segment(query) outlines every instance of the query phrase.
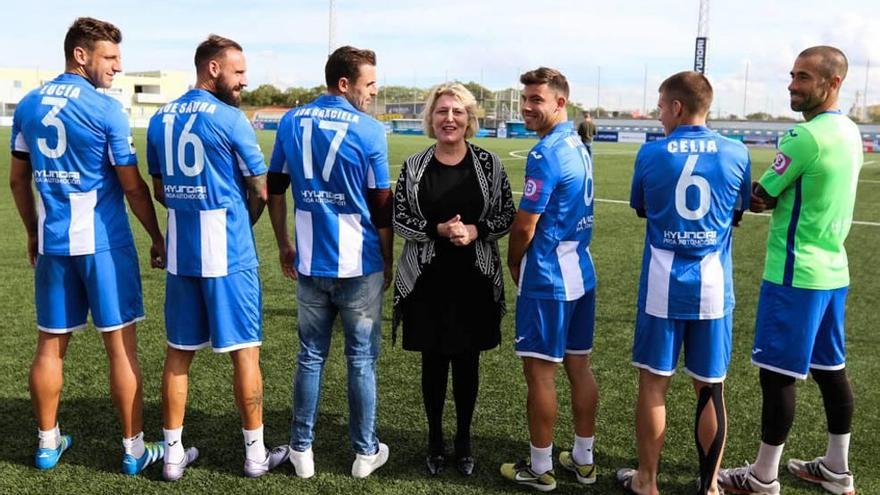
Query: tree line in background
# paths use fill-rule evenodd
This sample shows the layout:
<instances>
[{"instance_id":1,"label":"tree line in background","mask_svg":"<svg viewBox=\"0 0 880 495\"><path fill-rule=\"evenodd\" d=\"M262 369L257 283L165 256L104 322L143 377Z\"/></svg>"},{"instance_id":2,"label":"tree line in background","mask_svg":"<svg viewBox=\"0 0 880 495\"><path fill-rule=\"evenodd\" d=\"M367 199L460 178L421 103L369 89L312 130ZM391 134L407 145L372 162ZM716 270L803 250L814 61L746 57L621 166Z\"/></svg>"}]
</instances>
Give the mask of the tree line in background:
<instances>
[{"instance_id":1,"label":"tree line in background","mask_svg":"<svg viewBox=\"0 0 880 495\"><path fill-rule=\"evenodd\" d=\"M295 107L311 102L326 91L326 86L322 85L309 88L292 87L282 90L271 84L264 84L252 90L242 90L242 105L249 107L266 107L270 106ZM380 87L379 92L374 100L374 113L384 113L384 104L424 102L430 88L424 88L392 85ZM490 113L497 112L497 102L509 102L511 92L519 92L512 88L493 91L475 82L461 83L470 90L477 100L478 105ZM734 114L715 116L713 120L737 120L793 122L797 119L787 116L775 116L765 112L756 112L741 116ZM614 111L600 107L586 108L594 118L631 118L630 112ZM568 102L568 116L573 119L578 118L585 109L577 103ZM880 105L870 107L867 121L880 123ZM659 116L659 109L653 108L645 117L655 121ZM851 115L858 116L857 109L851 109Z\"/></svg>"},{"instance_id":2,"label":"tree line in background","mask_svg":"<svg viewBox=\"0 0 880 495\"><path fill-rule=\"evenodd\" d=\"M254 107L266 107L271 106L294 107L306 104L315 99L326 91L326 86L322 85L309 88L292 87L282 90L270 84L264 84L252 90L243 90L241 97L243 106ZM425 88L392 85L381 86L377 95L374 99L375 111L379 113L384 113L384 104L422 102L426 100L430 88ZM497 91L493 91L475 82L462 83L473 94L479 106L488 111L495 109L499 101L508 102L512 91L518 95L518 91L511 88ZM568 113L570 117L578 116L584 109L576 103L568 102Z\"/></svg>"}]
</instances>

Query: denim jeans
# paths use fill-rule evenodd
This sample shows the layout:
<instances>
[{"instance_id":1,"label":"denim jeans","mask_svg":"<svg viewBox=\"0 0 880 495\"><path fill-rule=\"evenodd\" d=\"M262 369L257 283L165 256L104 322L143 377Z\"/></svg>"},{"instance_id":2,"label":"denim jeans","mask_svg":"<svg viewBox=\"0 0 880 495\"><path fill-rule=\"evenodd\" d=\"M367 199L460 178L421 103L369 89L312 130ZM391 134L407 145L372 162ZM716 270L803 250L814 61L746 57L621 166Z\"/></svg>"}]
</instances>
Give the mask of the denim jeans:
<instances>
[{"instance_id":1,"label":"denim jeans","mask_svg":"<svg viewBox=\"0 0 880 495\"><path fill-rule=\"evenodd\" d=\"M299 276L297 283L297 294L300 350L293 380L293 413L290 446L297 451L306 451L313 442L313 431L317 416L323 370L330 347L333 324L337 314L341 316L344 332L348 379L349 432L353 450L360 454L374 454L379 447L375 431L377 394L376 363L380 352L381 330L383 271L352 278L335 278Z\"/></svg>"}]
</instances>

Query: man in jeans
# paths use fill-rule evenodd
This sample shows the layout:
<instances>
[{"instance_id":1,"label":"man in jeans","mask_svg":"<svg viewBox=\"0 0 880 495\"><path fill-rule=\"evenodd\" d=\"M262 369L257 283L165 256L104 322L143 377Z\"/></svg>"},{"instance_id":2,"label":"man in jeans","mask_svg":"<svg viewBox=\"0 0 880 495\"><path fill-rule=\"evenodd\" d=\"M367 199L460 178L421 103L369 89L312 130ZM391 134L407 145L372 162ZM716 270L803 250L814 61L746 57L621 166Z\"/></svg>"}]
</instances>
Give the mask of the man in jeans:
<instances>
[{"instance_id":1,"label":"man in jeans","mask_svg":"<svg viewBox=\"0 0 880 495\"><path fill-rule=\"evenodd\" d=\"M348 372L349 433L356 456L351 473L356 478L367 477L388 460L388 446L379 442L375 434L376 388L376 363L380 348L382 292L390 285L392 260L391 200L385 127L364 112L377 92L374 52L345 45L331 54L324 69L329 92L307 105L290 110L280 121L269 171L269 212L279 248L279 257L284 275L298 281L297 300L300 348L294 379L290 458L298 476L308 478L314 474L312 444L323 369L329 350L333 323L337 314L341 315L345 336L345 350ZM287 230L285 190L291 185L294 204L296 247L292 244Z\"/></svg>"}]
</instances>

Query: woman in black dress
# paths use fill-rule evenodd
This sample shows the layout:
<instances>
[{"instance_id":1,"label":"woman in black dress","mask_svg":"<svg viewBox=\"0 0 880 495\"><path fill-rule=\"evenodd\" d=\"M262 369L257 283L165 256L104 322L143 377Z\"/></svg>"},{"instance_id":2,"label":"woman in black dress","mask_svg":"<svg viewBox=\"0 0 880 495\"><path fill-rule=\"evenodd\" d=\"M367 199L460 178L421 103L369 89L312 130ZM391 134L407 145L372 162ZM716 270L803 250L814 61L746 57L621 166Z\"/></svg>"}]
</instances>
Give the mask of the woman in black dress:
<instances>
[{"instance_id":1,"label":"woman in black dress","mask_svg":"<svg viewBox=\"0 0 880 495\"><path fill-rule=\"evenodd\" d=\"M450 364L457 422L455 441L456 466L463 475L471 475L474 466L470 430L479 384L479 352L497 347L500 340L500 321L505 311L502 269L497 240L507 234L516 212L508 180L499 157L466 141L477 131L476 102L472 94L461 84L448 84L433 89L426 102L424 124L428 135L437 140L435 144L405 160L394 195L394 232L406 240L397 268L394 301L394 331L403 322L403 348L422 353L422 390L428 423L427 470L434 475L443 470L445 459L442 418Z\"/></svg>"}]
</instances>

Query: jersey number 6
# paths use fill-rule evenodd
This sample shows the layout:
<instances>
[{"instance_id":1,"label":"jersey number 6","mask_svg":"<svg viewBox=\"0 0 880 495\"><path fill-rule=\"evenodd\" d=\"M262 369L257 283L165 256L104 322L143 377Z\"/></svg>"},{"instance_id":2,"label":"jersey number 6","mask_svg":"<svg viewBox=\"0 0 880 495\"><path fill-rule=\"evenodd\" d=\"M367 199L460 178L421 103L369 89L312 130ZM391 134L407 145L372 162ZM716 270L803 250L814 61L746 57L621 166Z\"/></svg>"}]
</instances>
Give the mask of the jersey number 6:
<instances>
[{"instance_id":1,"label":"jersey number 6","mask_svg":"<svg viewBox=\"0 0 880 495\"><path fill-rule=\"evenodd\" d=\"M693 154L688 156L687 160L676 185L675 192L675 205L677 213L683 218L687 220L698 220L707 214L710 208L711 190L709 183L705 178L698 175L692 175L700 155ZM699 196L699 203L696 209L689 209L686 202L688 188L693 186L697 188Z\"/></svg>"}]
</instances>

